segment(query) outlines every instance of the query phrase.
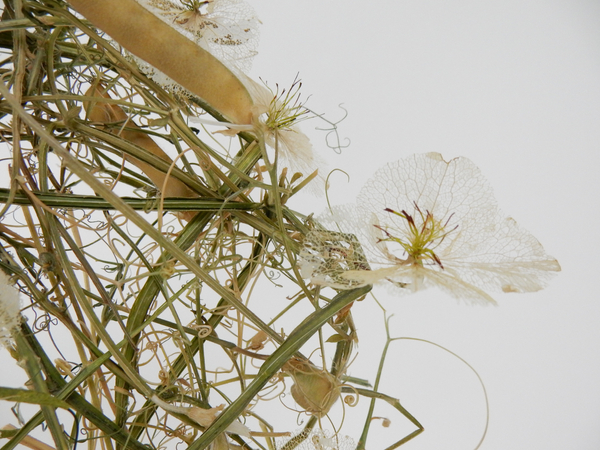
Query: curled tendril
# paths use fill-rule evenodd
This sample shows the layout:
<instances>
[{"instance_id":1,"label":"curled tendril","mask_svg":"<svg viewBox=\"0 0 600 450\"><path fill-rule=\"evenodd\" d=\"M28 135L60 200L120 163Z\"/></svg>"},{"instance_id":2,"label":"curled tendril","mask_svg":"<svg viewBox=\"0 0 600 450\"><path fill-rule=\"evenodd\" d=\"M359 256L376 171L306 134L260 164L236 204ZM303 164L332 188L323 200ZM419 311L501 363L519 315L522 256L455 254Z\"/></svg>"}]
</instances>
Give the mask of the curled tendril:
<instances>
[{"instance_id":1,"label":"curled tendril","mask_svg":"<svg viewBox=\"0 0 600 450\"><path fill-rule=\"evenodd\" d=\"M208 325L198 325L194 327L193 328L197 330L197 334L198 338L202 339L208 337L213 331L213 330L212 326Z\"/></svg>"},{"instance_id":2,"label":"curled tendril","mask_svg":"<svg viewBox=\"0 0 600 450\"><path fill-rule=\"evenodd\" d=\"M50 325L58 325L58 320L46 313L42 314L34 319L32 330L33 328L34 333L39 333L44 331L49 330Z\"/></svg>"},{"instance_id":3,"label":"curled tendril","mask_svg":"<svg viewBox=\"0 0 600 450\"><path fill-rule=\"evenodd\" d=\"M343 400L345 404L351 407L353 407L357 405L359 401L359 396L357 395L346 395Z\"/></svg>"},{"instance_id":4,"label":"curled tendril","mask_svg":"<svg viewBox=\"0 0 600 450\"><path fill-rule=\"evenodd\" d=\"M348 116L348 112L343 106L343 104L338 104L339 108L343 110L344 114L342 118L335 122L330 121L324 117L324 114L319 114L312 111L310 112L316 117L317 117L331 125L331 128L321 128L317 127L314 129L321 131L327 131L326 138L326 145L333 150L337 154L341 154L342 150L349 147L351 143L349 138L344 138L344 144L342 144L339 134L337 125L343 121ZM330 136L333 134L335 138L335 143L332 145L330 142Z\"/></svg>"},{"instance_id":5,"label":"curled tendril","mask_svg":"<svg viewBox=\"0 0 600 450\"><path fill-rule=\"evenodd\" d=\"M383 417L373 417L372 416L371 421L376 420L381 420L381 425L386 428L387 428L391 425L391 421L389 418Z\"/></svg>"}]
</instances>

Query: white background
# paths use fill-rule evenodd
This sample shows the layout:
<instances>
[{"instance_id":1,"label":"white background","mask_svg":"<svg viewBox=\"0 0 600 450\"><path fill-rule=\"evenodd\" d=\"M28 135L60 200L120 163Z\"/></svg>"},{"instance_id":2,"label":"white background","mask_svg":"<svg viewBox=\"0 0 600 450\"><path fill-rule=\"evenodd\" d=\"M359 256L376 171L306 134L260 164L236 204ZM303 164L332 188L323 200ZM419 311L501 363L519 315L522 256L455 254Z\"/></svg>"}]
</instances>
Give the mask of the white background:
<instances>
[{"instance_id":1,"label":"white background","mask_svg":"<svg viewBox=\"0 0 600 450\"><path fill-rule=\"evenodd\" d=\"M469 307L435 291L397 299L376 290L384 306L395 315L391 322L392 335L428 339L455 352L475 367L486 384L490 399L490 429L481 449L567 449L600 449L600 304L597 293L600 223L599 204L600 180L600 2L588 0L418 1L256 0L252 3L262 22L260 53L255 60L252 75L286 87L299 72L305 95L312 95L308 106L336 121L343 112L336 106L342 102L350 115L340 125L341 136L351 138L351 145L338 156L324 144L324 134L311 129L325 124L313 122L303 124L317 151L351 176L349 184L343 175L333 176L330 194L333 203L351 202L362 185L382 164L416 153L437 151L449 159L460 155L472 159L490 180L502 209L535 235L563 269L546 290L532 294L496 295L500 307ZM404 406L426 426L426 431L402 449L473 449L477 443L486 420L483 399L477 379L461 362L433 346L411 341L395 342L389 355L383 392L400 398ZM381 312L371 299L353 307L359 331L361 357L350 367L350 374L373 379L383 339ZM393 421L387 432L375 422L368 450L379 450L411 429L402 418L390 411L381 411ZM305 196L292 205L302 213L319 212L325 207L324 200ZM2 407L0 425L14 421ZM0 349L0 359L9 359L6 351Z\"/></svg>"},{"instance_id":2,"label":"white background","mask_svg":"<svg viewBox=\"0 0 600 450\"><path fill-rule=\"evenodd\" d=\"M340 133L352 141L339 157L324 145L324 134L312 131L312 122L303 124L317 151L327 156L332 167L343 168L352 177L349 184L343 175L334 176L330 193L333 204L349 202L375 170L385 163L413 154L433 151L442 153L446 159L464 155L476 163L493 186L501 208L538 238L549 254L557 258L563 269L546 290L533 294L496 294L499 307L478 307L461 304L439 292L427 292L410 297L392 298L383 290L378 296L393 317L392 335L426 338L459 354L477 369L488 389L491 411L489 433L481 449L600 449L600 304L597 292L600 222L600 1L446 1L257 0L252 3L262 21L260 52L254 61L253 75L286 86L299 71L305 95L313 94L307 105L335 121L341 114L336 105L343 102L350 115L340 125ZM426 426L426 431L402 449L474 449L486 419L478 379L456 359L438 349L418 342L400 341L391 348L384 391L400 398L404 406ZM355 362L350 371L353 375L373 377L383 334L380 310L370 301L354 306L364 360ZM293 205L300 211L320 213L325 204L309 197ZM376 422L368 449L379 450L389 441ZM404 430L404 419L389 413L393 429ZM366 329L380 332L374 337Z\"/></svg>"}]
</instances>

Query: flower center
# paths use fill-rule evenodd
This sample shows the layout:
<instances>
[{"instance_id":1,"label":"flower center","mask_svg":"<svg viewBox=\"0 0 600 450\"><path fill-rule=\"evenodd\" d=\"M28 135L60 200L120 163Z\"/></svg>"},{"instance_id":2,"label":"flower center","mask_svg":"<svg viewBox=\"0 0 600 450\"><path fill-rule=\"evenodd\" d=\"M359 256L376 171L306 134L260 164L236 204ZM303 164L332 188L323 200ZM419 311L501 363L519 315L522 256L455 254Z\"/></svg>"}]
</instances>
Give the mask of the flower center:
<instances>
[{"instance_id":1,"label":"flower center","mask_svg":"<svg viewBox=\"0 0 600 450\"><path fill-rule=\"evenodd\" d=\"M177 7L183 11L174 18L175 22L180 25L193 25L194 21L208 15L210 4L213 0L182 0L181 8ZM216 25L211 22L207 21L207 23L201 22L200 28L211 25Z\"/></svg>"},{"instance_id":2,"label":"flower center","mask_svg":"<svg viewBox=\"0 0 600 450\"><path fill-rule=\"evenodd\" d=\"M183 7L191 11L194 11L202 15L208 14L207 13L208 6L215 0L181 0Z\"/></svg>"},{"instance_id":3,"label":"flower center","mask_svg":"<svg viewBox=\"0 0 600 450\"><path fill-rule=\"evenodd\" d=\"M404 264L417 264L423 266L424 262L434 263L443 269L443 265L441 261L434 251L443 241L447 235L458 228L458 225L447 231L447 227L452 215L443 223L435 218L427 209L424 213L415 203L415 214L411 215L404 210L400 212L395 211L389 208L385 208L385 211L393 214L405 220L407 225L405 230L399 230L400 237L391 233L388 228L384 228L378 225L373 225L387 236L378 242L394 242L400 245L408 256Z\"/></svg>"},{"instance_id":4,"label":"flower center","mask_svg":"<svg viewBox=\"0 0 600 450\"><path fill-rule=\"evenodd\" d=\"M276 92L273 93L273 97L267 111L264 122L267 128L273 131L278 131L288 129L299 122L308 118L309 111L303 107L303 103L300 99L300 91L302 84L297 78L290 88L280 90L279 85L276 85Z\"/></svg>"}]
</instances>

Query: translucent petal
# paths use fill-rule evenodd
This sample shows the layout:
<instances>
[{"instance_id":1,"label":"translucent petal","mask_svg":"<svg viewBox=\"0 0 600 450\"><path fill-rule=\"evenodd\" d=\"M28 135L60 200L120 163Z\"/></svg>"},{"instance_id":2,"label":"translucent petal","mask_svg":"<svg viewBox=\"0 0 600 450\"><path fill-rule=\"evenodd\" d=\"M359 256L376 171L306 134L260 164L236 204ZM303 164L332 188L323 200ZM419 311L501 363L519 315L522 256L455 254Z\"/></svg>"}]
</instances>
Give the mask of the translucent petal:
<instances>
[{"instance_id":1,"label":"translucent petal","mask_svg":"<svg viewBox=\"0 0 600 450\"><path fill-rule=\"evenodd\" d=\"M264 117L282 111L294 115L299 113L303 108L289 107L283 104L280 98L273 99L277 95L263 84L258 83L246 76L240 74L239 79L244 83L254 102L253 111L257 127L262 128L262 132L266 145L277 150L278 164L279 169L286 167L291 174L300 173L305 177L310 176L313 172L318 171L317 177L308 186L313 194L320 195L324 192L325 180L322 174L327 172L325 161L315 152L308 136L295 125L289 126L279 129L271 129L264 124ZM284 118L288 118L286 113Z\"/></svg>"},{"instance_id":2,"label":"translucent petal","mask_svg":"<svg viewBox=\"0 0 600 450\"><path fill-rule=\"evenodd\" d=\"M457 298L473 301L495 302L485 291L510 292L530 292L542 289L554 272L561 270L558 262L547 254L536 238L499 210L491 188L477 167L467 158L457 158L447 162L436 152L411 157L388 164L376 172L359 193L356 204L337 207L320 219L324 226L355 234L362 244L373 271L362 273L356 270L337 276L353 286L387 281L398 292L409 292L436 286ZM441 237L428 243L422 260L416 262L399 242L411 243L415 229L422 231L434 225L439 228ZM316 283L326 284L320 274L314 274L311 280ZM432 218L429 223L425 219L429 213ZM406 217L414 218L412 224ZM339 283L334 287L341 288Z\"/></svg>"}]
</instances>

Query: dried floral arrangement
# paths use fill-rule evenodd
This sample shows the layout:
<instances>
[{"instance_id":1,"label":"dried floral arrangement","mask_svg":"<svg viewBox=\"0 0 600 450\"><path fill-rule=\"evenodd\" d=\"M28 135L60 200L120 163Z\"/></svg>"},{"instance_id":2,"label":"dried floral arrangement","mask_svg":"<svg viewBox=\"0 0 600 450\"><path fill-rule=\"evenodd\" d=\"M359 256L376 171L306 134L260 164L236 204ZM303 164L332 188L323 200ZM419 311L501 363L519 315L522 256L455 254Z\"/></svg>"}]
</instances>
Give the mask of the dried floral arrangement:
<instances>
[{"instance_id":1,"label":"dried floral arrangement","mask_svg":"<svg viewBox=\"0 0 600 450\"><path fill-rule=\"evenodd\" d=\"M9 174L0 188L0 341L27 374L26 388L0 387L2 400L37 406L37 410L17 425L1 430L5 450L24 444L34 448L50 448L29 435L43 423L53 441L51 448L64 450L83 445L108 449L208 448L285 449L366 448L375 402L386 402L415 425L415 430L387 448L396 448L423 432L423 427L395 398L377 390L391 336L383 350L376 380L354 378L346 375L359 337L352 320L352 303L365 299L373 285L384 284L400 295L435 286L466 302L494 304L490 292L526 292L540 290L559 265L533 237L499 211L488 184L471 161L461 158L446 162L439 154L414 155L383 167L365 186L355 204L335 207L317 218L289 209L286 202L300 191L324 192L326 173L316 152L297 124L313 114L302 105L299 81L287 88L272 89L245 76L257 47L259 20L243 0L71 0L5 0L0 27L1 70L0 96L2 173ZM370 399L370 408L355 442L326 420L333 407L350 414L359 396ZM282 430L278 417L291 410L294 421ZM305 416L302 432L294 432L298 414Z\"/></svg>"}]
</instances>

